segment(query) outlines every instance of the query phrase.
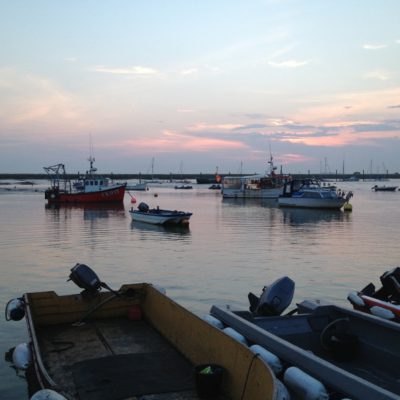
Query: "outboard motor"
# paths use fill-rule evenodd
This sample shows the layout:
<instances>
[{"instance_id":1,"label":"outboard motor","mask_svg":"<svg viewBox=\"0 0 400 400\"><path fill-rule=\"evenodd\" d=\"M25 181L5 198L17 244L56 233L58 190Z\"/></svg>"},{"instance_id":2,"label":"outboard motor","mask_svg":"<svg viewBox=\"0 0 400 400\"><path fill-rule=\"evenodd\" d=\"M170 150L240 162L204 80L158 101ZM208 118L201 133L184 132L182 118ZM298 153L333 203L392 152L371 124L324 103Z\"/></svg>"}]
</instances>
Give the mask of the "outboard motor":
<instances>
[{"instance_id":1,"label":"outboard motor","mask_svg":"<svg viewBox=\"0 0 400 400\"><path fill-rule=\"evenodd\" d=\"M263 316L278 316L291 304L294 294L295 282L286 276L276 280L269 286L264 287L261 296L258 297L252 293L248 294L250 305L250 311L256 315Z\"/></svg>"},{"instance_id":2,"label":"outboard motor","mask_svg":"<svg viewBox=\"0 0 400 400\"><path fill-rule=\"evenodd\" d=\"M381 288L375 291L375 286L371 283L361 290L361 293L381 300L388 301L393 303L400 304L400 267L397 267L389 271L386 271L380 278L382 284Z\"/></svg>"},{"instance_id":3,"label":"outboard motor","mask_svg":"<svg viewBox=\"0 0 400 400\"><path fill-rule=\"evenodd\" d=\"M101 289L102 283L94 271L86 265L77 263L71 270L68 280L72 280L78 287L83 288L85 293L90 294L95 294Z\"/></svg>"},{"instance_id":4,"label":"outboard motor","mask_svg":"<svg viewBox=\"0 0 400 400\"><path fill-rule=\"evenodd\" d=\"M105 288L110 291L116 295L120 295L112 289L105 283L100 281L99 277L97 275L91 268L84 264L77 263L71 270L68 280L72 280L78 287L83 288L82 295L87 296L92 296L94 295L103 288Z\"/></svg>"},{"instance_id":5,"label":"outboard motor","mask_svg":"<svg viewBox=\"0 0 400 400\"><path fill-rule=\"evenodd\" d=\"M149 207L148 204L147 204L143 202L141 202L138 206L139 211L143 212L147 212L149 211Z\"/></svg>"}]
</instances>

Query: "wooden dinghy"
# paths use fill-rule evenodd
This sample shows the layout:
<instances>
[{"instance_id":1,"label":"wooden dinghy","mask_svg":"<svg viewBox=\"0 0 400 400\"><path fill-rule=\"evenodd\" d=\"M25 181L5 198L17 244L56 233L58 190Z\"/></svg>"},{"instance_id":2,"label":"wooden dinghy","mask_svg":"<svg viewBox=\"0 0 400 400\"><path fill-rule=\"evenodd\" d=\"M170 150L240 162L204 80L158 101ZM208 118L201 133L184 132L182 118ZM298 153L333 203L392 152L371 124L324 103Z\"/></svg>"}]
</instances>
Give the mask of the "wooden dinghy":
<instances>
[{"instance_id":1,"label":"wooden dinghy","mask_svg":"<svg viewBox=\"0 0 400 400\"><path fill-rule=\"evenodd\" d=\"M277 381L267 364L251 352L248 348L176 303L151 284L145 283L123 285L118 291L100 292L101 286L109 287L97 281L95 290L89 288L79 294L60 296L51 291L24 294L23 299L33 361L32 365L39 387L53 390L67 399L92 400L142 399L198 399L194 376L194 365L216 365L223 367L221 394L219 398L226 399L268 400L277 398ZM74 268L91 268L78 263L73 269L70 277L81 287L86 286L73 277Z\"/></svg>"}]
</instances>

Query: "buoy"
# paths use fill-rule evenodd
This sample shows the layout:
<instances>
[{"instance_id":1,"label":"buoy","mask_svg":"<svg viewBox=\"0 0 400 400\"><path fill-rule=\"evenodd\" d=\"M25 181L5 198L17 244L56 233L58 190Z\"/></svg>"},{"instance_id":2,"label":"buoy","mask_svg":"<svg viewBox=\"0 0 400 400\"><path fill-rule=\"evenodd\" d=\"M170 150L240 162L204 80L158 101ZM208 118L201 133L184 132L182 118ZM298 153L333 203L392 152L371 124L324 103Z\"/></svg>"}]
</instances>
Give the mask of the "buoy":
<instances>
[{"instance_id":1,"label":"buoy","mask_svg":"<svg viewBox=\"0 0 400 400\"><path fill-rule=\"evenodd\" d=\"M156 193L154 193L154 197L158 197L158 194Z\"/></svg>"},{"instance_id":2,"label":"buoy","mask_svg":"<svg viewBox=\"0 0 400 400\"><path fill-rule=\"evenodd\" d=\"M355 305L360 307L364 307L365 305L365 303L363 299L359 296L357 292L353 291L349 293L348 297L347 297L350 302Z\"/></svg>"},{"instance_id":3,"label":"buoy","mask_svg":"<svg viewBox=\"0 0 400 400\"><path fill-rule=\"evenodd\" d=\"M284 374L284 382L290 390L299 396L298 398L302 400L329 400L329 395L325 387L321 382L307 374L298 368L296 367L289 367Z\"/></svg>"},{"instance_id":4,"label":"buoy","mask_svg":"<svg viewBox=\"0 0 400 400\"><path fill-rule=\"evenodd\" d=\"M343 210L346 211L351 212L352 210L352 205L349 203L345 203L343 207Z\"/></svg>"},{"instance_id":5,"label":"buoy","mask_svg":"<svg viewBox=\"0 0 400 400\"><path fill-rule=\"evenodd\" d=\"M66 400L66 398L60 394L50 389L42 389L37 392L32 396L30 400Z\"/></svg>"},{"instance_id":6,"label":"buoy","mask_svg":"<svg viewBox=\"0 0 400 400\"><path fill-rule=\"evenodd\" d=\"M253 345L249 347L251 351L256 354L259 354L260 358L266 362L268 364L275 374L277 374L281 373L283 369L282 364L278 357L274 354L267 350L263 347L259 345Z\"/></svg>"},{"instance_id":7,"label":"buoy","mask_svg":"<svg viewBox=\"0 0 400 400\"><path fill-rule=\"evenodd\" d=\"M17 321L21 320L25 315L25 305L22 299L18 298L16 298L9 301L6 306L6 320L10 320Z\"/></svg>"},{"instance_id":8,"label":"buoy","mask_svg":"<svg viewBox=\"0 0 400 400\"><path fill-rule=\"evenodd\" d=\"M247 341L245 337L231 327L227 327L223 329L223 333L224 332L231 337L247 346Z\"/></svg>"},{"instance_id":9,"label":"buoy","mask_svg":"<svg viewBox=\"0 0 400 400\"><path fill-rule=\"evenodd\" d=\"M26 370L29 366L31 364L32 358L30 346L26 343L22 343L15 347L15 348L13 352L12 358L14 366L18 369L22 370Z\"/></svg>"},{"instance_id":10,"label":"buoy","mask_svg":"<svg viewBox=\"0 0 400 400\"><path fill-rule=\"evenodd\" d=\"M131 203L134 204L136 203L136 198L132 196L131 199Z\"/></svg>"},{"instance_id":11,"label":"buoy","mask_svg":"<svg viewBox=\"0 0 400 400\"><path fill-rule=\"evenodd\" d=\"M220 320L209 314L206 314L203 319L211 325L219 329L223 329L224 327L223 323Z\"/></svg>"}]
</instances>

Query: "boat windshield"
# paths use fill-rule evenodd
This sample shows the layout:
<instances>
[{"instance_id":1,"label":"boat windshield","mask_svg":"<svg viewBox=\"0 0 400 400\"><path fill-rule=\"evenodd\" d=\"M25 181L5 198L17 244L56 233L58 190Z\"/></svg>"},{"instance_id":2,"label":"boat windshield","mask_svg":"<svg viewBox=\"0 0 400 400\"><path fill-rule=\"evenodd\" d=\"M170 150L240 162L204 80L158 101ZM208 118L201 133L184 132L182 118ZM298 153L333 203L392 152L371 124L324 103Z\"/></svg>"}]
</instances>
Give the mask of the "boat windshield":
<instances>
[{"instance_id":1,"label":"boat windshield","mask_svg":"<svg viewBox=\"0 0 400 400\"><path fill-rule=\"evenodd\" d=\"M241 187L242 178L240 177L225 177L223 181L223 185L225 189L240 189Z\"/></svg>"}]
</instances>

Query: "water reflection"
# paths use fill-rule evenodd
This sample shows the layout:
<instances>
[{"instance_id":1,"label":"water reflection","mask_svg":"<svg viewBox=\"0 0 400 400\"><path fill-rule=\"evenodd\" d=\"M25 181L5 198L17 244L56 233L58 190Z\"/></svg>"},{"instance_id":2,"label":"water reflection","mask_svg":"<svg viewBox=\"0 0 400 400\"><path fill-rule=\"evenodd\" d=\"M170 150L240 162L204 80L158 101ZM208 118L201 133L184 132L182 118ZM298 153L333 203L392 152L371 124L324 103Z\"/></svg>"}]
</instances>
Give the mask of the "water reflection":
<instances>
[{"instance_id":1,"label":"water reflection","mask_svg":"<svg viewBox=\"0 0 400 400\"><path fill-rule=\"evenodd\" d=\"M233 207L262 207L273 208L278 207L278 204L277 199L266 199L232 198L222 198L223 205L224 204L226 204Z\"/></svg>"},{"instance_id":2,"label":"water reflection","mask_svg":"<svg viewBox=\"0 0 400 400\"><path fill-rule=\"evenodd\" d=\"M163 234L167 233L166 237L172 237L175 239L180 236L185 236L190 235L190 230L189 225L168 224L162 225L158 225L137 221L131 221L131 229L140 231L145 232L151 232Z\"/></svg>"},{"instance_id":3,"label":"water reflection","mask_svg":"<svg viewBox=\"0 0 400 400\"><path fill-rule=\"evenodd\" d=\"M332 210L312 209L290 208L282 208L283 222L290 225L311 224L315 224L329 222L349 221L351 217L351 213L340 211L342 210Z\"/></svg>"},{"instance_id":4,"label":"water reflection","mask_svg":"<svg viewBox=\"0 0 400 400\"><path fill-rule=\"evenodd\" d=\"M98 204L92 203L94 204L46 204L45 206L46 212L53 216L54 219L58 219L61 215L65 217L70 216L74 213L79 212L83 212L83 220L91 220L101 218L106 218L118 216L121 217L125 217L125 209L123 203Z\"/></svg>"}]
</instances>

